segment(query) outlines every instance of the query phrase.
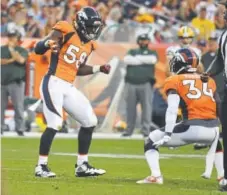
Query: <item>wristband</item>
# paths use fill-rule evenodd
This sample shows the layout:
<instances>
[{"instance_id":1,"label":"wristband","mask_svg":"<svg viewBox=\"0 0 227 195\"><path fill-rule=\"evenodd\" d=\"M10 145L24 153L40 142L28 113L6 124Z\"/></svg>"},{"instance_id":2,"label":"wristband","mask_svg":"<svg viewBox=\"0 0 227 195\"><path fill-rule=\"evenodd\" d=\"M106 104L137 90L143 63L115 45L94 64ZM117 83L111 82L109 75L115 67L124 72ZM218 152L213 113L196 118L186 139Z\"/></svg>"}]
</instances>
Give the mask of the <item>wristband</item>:
<instances>
[{"instance_id":1,"label":"wristband","mask_svg":"<svg viewBox=\"0 0 227 195\"><path fill-rule=\"evenodd\" d=\"M47 48L49 48L49 40L47 40L44 42L44 46Z\"/></svg>"},{"instance_id":2,"label":"wristband","mask_svg":"<svg viewBox=\"0 0 227 195\"><path fill-rule=\"evenodd\" d=\"M100 66L98 65L94 65L92 71L94 73L100 72Z\"/></svg>"}]
</instances>

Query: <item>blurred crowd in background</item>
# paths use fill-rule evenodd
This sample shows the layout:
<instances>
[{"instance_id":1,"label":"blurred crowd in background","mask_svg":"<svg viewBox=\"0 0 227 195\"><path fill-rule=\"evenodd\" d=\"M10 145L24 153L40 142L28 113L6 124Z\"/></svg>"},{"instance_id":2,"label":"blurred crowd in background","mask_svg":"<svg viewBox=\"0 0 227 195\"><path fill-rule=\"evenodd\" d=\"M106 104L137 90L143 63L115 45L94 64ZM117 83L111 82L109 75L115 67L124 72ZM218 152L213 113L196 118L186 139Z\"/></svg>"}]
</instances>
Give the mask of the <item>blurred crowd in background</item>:
<instances>
[{"instance_id":1,"label":"blurred crowd in background","mask_svg":"<svg viewBox=\"0 0 227 195\"><path fill-rule=\"evenodd\" d=\"M66 20L71 22L74 17L76 12L83 6L90 5L96 8L102 16L106 29L115 26L125 27L124 32L131 26L132 28L127 30L129 31L136 26L142 25L142 29L149 29L152 42L159 43L171 43L177 40L175 34L180 25L189 24L194 28L197 36L197 40L203 40L206 42L211 32L215 31L219 35L225 27L225 23L216 5L214 0L110 0L64 0L66 1L58 0L1 0L1 35L5 37L7 30L7 25L13 23L17 25L22 37L38 38L43 37L48 34L55 23L60 20ZM113 40L116 41L130 41L128 37L125 38L121 36L120 40ZM101 37L103 41L109 36Z\"/></svg>"},{"instance_id":2,"label":"blurred crowd in background","mask_svg":"<svg viewBox=\"0 0 227 195\"><path fill-rule=\"evenodd\" d=\"M112 42L137 43L137 37L142 34L147 34L149 38L149 43L153 43L157 44L161 43L174 44L180 44L177 35L181 26L185 25L190 26L193 30L195 35L194 40L194 46L201 50L201 59L206 70L214 57L218 46L217 41L225 26L225 22L220 15L221 12L216 4L216 0L1 0L1 25L0 29L1 37L9 36L9 33L16 28L19 33L19 39L28 38L42 38L50 32L55 23L61 20L67 20L70 24L75 18L76 12L85 6L93 6L98 10L102 17L104 25L99 41L108 43ZM157 88L153 95L152 120L160 127L164 125L165 112L167 105L160 92ZM31 130L30 121L27 129ZM106 88L112 90L111 86ZM217 81L219 86L221 81ZM127 135L131 135L132 130ZM156 62L151 64L155 66ZM25 69L26 65L21 67ZM3 127L2 132L6 130Z\"/></svg>"}]
</instances>

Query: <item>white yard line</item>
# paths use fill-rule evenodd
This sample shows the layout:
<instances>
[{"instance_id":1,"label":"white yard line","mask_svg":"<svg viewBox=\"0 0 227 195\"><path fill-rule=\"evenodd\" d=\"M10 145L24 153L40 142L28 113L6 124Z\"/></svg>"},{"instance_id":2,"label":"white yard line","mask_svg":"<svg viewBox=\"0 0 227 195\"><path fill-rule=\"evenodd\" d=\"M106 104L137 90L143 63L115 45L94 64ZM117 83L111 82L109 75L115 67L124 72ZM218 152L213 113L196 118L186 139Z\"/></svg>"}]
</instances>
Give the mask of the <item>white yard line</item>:
<instances>
[{"instance_id":1,"label":"white yard line","mask_svg":"<svg viewBox=\"0 0 227 195\"><path fill-rule=\"evenodd\" d=\"M124 159L145 159L144 155L128 154L122 154L104 153L90 153L89 155L90 157L107 158ZM160 154L160 158L162 159L177 158L197 158L202 159L200 158L205 158L205 155L193 154L167 154L163 153L165 154ZM76 153L58 152L53 152L49 154L51 155L62 156L77 156L77 154ZM26 161L32 161L34 160L30 158L26 159L8 158L4 158L2 159L9 160ZM21 150L17 150L13 149L14 150L3 150L10 152L10 151L17 152L21 152ZM29 152L31 152L30 150Z\"/></svg>"},{"instance_id":2,"label":"white yard line","mask_svg":"<svg viewBox=\"0 0 227 195\"><path fill-rule=\"evenodd\" d=\"M120 154L114 154L94 153L90 153L89 156L92 157L106 158L110 158L125 159L123 158L130 159L145 159L144 155L140 155ZM164 159L173 158L205 158L205 155L201 155L183 154L160 154L160 158ZM75 153L69 153L55 152L50 154L53 154L51 155L64 156L77 156L77 154Z\"/></svg>"}]
</instances>

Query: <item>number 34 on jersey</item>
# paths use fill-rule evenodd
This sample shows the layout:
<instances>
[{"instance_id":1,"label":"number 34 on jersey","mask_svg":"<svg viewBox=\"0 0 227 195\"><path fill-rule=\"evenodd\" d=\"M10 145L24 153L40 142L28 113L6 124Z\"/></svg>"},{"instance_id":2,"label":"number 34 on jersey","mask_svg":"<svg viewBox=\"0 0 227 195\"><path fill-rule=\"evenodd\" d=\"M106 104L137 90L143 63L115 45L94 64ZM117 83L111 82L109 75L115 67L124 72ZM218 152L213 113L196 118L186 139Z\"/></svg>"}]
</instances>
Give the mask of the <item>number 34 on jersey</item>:
<instances>
[{"instance_id":1,"label":"number 34 on jersey","mask_svg":"<svg viewBox=\"0 0 227 195\"><path fill-rule=\"evenodd\" d=\"M183 86L189 86L188 93L185 95L190 99L198 99L202 97L202 95L204 95L209 97L213 100L211 101L215 101L214 98L214 92L213 94L212 88L208 88L208 83L202 83L202 88L200 85L198 89L196 86L196 80L183 80L182 83L183 81Z\"/></svg>"},{"instance_id":2,"label":"number 34 on jersey","mask_svg":"<svg viewBox=\"0 0 227 195\"><path fill-rule=\"evenodd\" d=\"M175 75L170 77L166 79L164 86L164 90L167 95L169 90L175 90L180 97L181 101L180 102L180 106L182 109L183 114L185 119L213 119L217 118L216 109L216 104L214 96L216 91L216 85L214 80L213 79L209 79L208 83L203 83L200 78L200 75L196 74L183 74L179 75Z\"/></svg>"}]
</instances>

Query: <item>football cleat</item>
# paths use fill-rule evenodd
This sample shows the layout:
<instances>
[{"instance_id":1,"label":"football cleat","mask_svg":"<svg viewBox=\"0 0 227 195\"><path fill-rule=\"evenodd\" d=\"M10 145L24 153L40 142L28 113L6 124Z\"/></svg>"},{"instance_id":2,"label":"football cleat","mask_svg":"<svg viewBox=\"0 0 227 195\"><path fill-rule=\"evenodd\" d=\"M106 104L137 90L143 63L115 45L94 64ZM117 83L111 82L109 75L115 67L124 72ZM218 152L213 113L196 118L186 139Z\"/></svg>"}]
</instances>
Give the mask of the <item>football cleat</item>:
<instances>
[{"instance_id":1,"label":"football cleat","mask_svg":"<svg viewBox=\"0 0 227 195\"><path fill-rule=\"evenodd\" d=\"M136 183L139 184L163 184L163 177L161 176L157 177L151 176L146 177L145 179L137 181Z\"/></svg>"},{"instance_id":2,"label":"football cleat","mask_svg":"<svg viewBox=\"0 0 227 195\"><path fill-rule=\"evenodd\" d=\"M75 169L75 176L78 177L82 177L97 176L102 175L106 173L106 171L102 169L97 169L91 166L91 164L90 166L88 162L84 162L82 165L78 166L76 164Z\"/></svg>"},{"instance_id":3,"label":"football cleat","mask_svg":"<svg viewBox=\"0 0 227 195\"><path fill-rule=\"evenodd\" d=\"M227 190L227 179L223 178L224 179L221 179L219 183L220 187L220 189L219 190L223 192L226 192Z\"/></svg>"},{"instance_id":4,"label":"football cleat","mask_svg":"<svg viewBox=\"0 0 227 195\"><path fill-rule=\"evenodd\" d=\"M132 133L130 133L126 131L127 132L125 132L120 136L123 137L131 137L132 135Z\"/></svg>"},{"instance_id":5,"label":"football cleat","mask_svg":"<svg viewBox=\"0 0 227 195\"><path fill-rule=\"evenodd\" d=\"M210 179L210 175L209 175L205 173L204 173L200 176L205 179Z\"/></svg>"},{"instance_id":6,"label":"football cleat","mask_svg":"<svg viewBox=\"0 0 227 195\"><path fill-rule=\"evenodd\" d=\"M47 178L51 178L56 177L56 175L53 171L52 173L51 171L47 165L43 164L44 165L40 164L42 165L37 165L35 169L35 176L38 177Z\"/></svg>"},{"instance_id":7,"label":"football cleat","mask_svg":"<svg viewBox=\"0 0 227 195\"><path fill-rule=\"evenodd\" d=\"M205 179L210 179L212 177L208 174L204 173L200 176ZM219 182L225 177L217 177L217 181Z\"/></svg>"},{"instance_id":8,"label":"football cleat","mask_svg":"<svg viewBox=\"0 0 227 195\"><path fill-rule=\"evenodd\" d=\"M227 186L227 179L224 178L220 180L219 183L220 186Z\"/></svg>"}]
</instances>

